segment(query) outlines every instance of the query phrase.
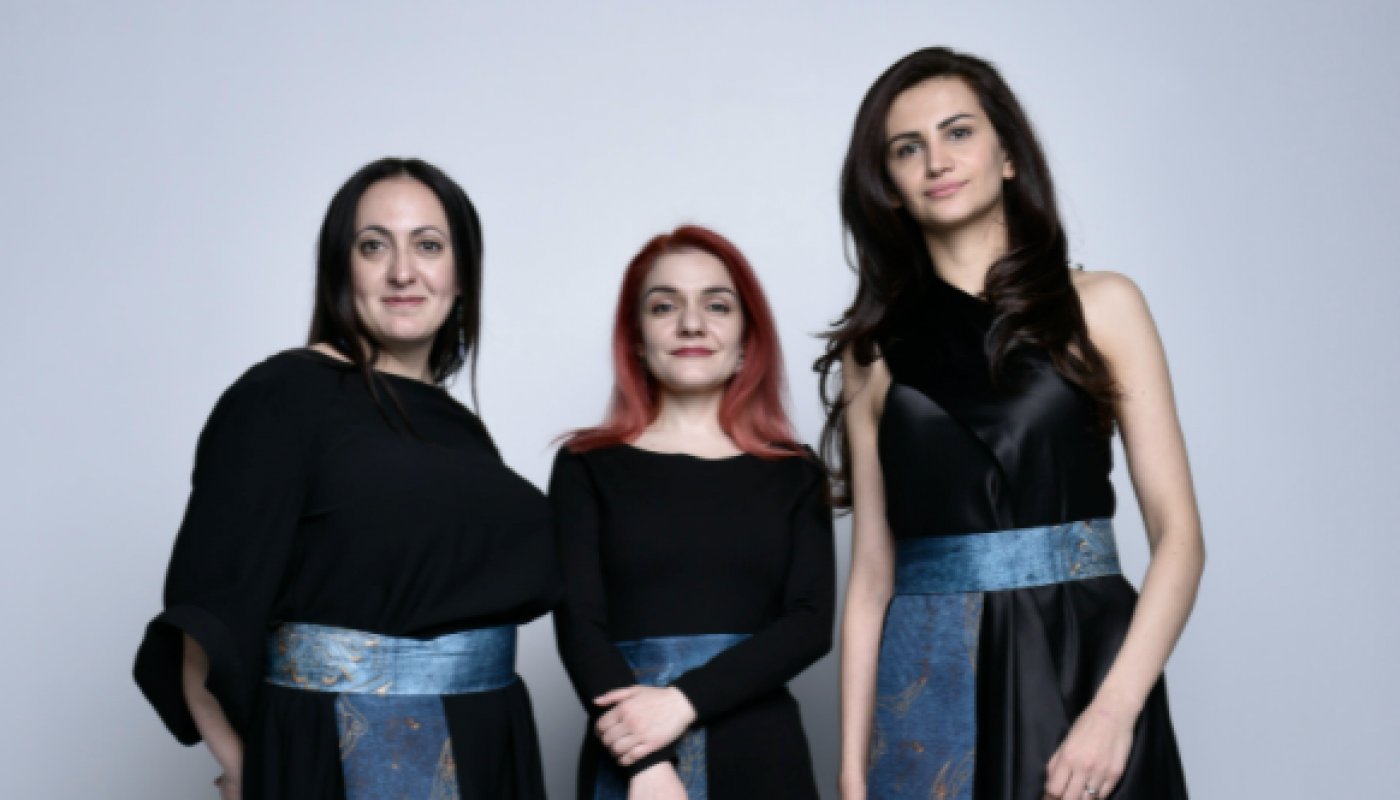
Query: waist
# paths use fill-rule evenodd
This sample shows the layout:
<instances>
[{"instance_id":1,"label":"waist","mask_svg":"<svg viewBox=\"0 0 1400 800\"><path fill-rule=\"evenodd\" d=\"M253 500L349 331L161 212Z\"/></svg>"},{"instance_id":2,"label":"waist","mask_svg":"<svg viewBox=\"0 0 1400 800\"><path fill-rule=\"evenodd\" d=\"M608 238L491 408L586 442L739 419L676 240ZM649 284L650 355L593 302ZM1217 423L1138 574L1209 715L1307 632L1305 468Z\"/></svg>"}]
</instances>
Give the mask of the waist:
<instances>
[{"instance_id":1,"label":"waist","mask_svg":"<svg viewBox=\"0 0 1400 800\"><path fill-rule=\"evenodd\" d=\"M638 684L655 687L668 686L686 672L702 666L727 649L749 638L749 634L703 634L684 636L658 637L614 643L632 668Z\"/></svg>"},{"instance_id":2,"label":"waist","mask_svg":"<svg viewBox=\"0 0 1400 800\"><path fill-rule=\"evenodd\" d=\"M322 692L389 695L451 695L490 691L510 685L515 678L516 626L505 626L461 632L424 640L368 633L349 629L301 623L282 624L268 639L267 683L289 688Z\"/></svg>"},{"instance_id":3,"label":"waist","mask_svg":"<svg viewBox=\"0 0 1400 800\"><path fill-rule=\"evenodd\" d=\"M1096 519L1059 525L956 536L928 537L897 542L895 594L940 594L1017 589L1122 574L1111 519Z\"/></svg>"}]
</instances>

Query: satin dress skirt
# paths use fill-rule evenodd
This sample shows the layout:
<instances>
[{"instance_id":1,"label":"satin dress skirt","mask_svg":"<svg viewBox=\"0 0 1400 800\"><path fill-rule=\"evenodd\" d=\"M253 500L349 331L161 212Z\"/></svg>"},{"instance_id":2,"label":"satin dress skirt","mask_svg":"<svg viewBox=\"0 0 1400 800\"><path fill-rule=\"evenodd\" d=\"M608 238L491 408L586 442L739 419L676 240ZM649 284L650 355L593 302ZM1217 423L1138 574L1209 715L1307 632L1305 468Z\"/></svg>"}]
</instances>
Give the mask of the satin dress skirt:
<instances>
[{"instance_id":1,"label":"satin dress skirt","mask_svg":"<svg viewBox=\"0 0 1400 800\"><path fill-rule=\"evenodd\" d=\"M1042 800L1047 764L1077 717L1090 702L1120 649L1136 604L1136 593L1122 576L1110 520L1093 520L1063 525L980 534L904 540L898 544L895 595L887 611L879 658L876 714L867 784L870 799L909 798L945 800ZM1184 776L1170 720L1164 683L1158 680L1139 718L1127 767L1112 797L1121 800L1177 800L1187 798Z\"/></svg>"}]
</instances>

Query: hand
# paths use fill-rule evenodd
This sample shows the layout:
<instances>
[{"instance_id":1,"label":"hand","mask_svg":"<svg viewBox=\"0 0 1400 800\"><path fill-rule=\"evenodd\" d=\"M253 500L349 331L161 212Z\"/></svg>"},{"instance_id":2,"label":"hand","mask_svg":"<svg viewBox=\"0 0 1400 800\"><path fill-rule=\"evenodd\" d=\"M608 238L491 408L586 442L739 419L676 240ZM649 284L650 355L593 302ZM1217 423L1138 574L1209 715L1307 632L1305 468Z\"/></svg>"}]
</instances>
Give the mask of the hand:
<instances>
[{"instance_id":1,"label":"hand","mask_svg":"<svg viewBox=\"0 0 1400 800\"><path fill-rule=\"evenodd\" d=\"M241 800L241 782L239 778L226 773L215 779L214 784L219 790L220 796L220 800Z\"/></svg>"},{"instance_id":2,"label":"hand","mask_svg":"<svg viewBox=\"0 0 1400 800\"><path fill-rule=\"evenodd\" d=\"M639 773L631 779L628 792L628 800L688 800L687 791L672 765L667 761L652 766Z\"/></svg>"},{"instance_id":3,"label":"hand","mask_svg":"<svg viewBox=\"0 0 1400 800\"><path fill-rule=\"evenodd\" d=\"M1059 800L1104 800L1112 793L1122 775L1131 749L1136 715L1123 712L1097 702L1092 703L1075 722L1066 738L1048 763L1045 796ZM1096 789L1097 794L1089 794L1085 789Z\"/></svg>"},{"instance_id":4,"label":"hand","mask_svg":"<svg viewBox=\"0 0 1400 800\"><path fill-rule=\"evenodd\" d=\"M867 800L867 787L864 773L854 774L849 774L843 769L838 777L838 792L840 800Z\"/></svg>"},{"instance_id":5,"label":"hand","mask_svg":"<svg viewBox=\"0 0 1400 800\"><path fill-rule=\"evenodd\" d=\"M613 691L595 700L596 705L612 708L600 718L596 726L596 732L604 745L622 766L628 766L678 739L696 718L696 712L682 692L674 687L664 688L633 686Z\"/></svg>"}]
</instances>

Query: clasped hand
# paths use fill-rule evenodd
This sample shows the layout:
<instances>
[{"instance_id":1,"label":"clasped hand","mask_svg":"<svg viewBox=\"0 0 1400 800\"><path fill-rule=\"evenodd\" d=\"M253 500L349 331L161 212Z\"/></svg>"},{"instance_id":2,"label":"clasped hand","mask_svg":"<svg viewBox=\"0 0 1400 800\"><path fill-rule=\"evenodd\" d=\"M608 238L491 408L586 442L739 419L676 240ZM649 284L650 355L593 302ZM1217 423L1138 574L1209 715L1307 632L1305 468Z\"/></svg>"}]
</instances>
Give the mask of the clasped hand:
<instances>
[{"instance_id":1,"label":"clasped hand","mask_svg":"<svg viewBox=\"0 0 1400 800\"><path fill-rule=\"evenodd\" d=\"M622 766L628 766L670 744L680 737L697 716L695 710L683 693L674 687L655 688L638 685L615 690L595 700L598 706L611 707L597 722L595 730L604 745Z\"/></svg>"}]
</instances>

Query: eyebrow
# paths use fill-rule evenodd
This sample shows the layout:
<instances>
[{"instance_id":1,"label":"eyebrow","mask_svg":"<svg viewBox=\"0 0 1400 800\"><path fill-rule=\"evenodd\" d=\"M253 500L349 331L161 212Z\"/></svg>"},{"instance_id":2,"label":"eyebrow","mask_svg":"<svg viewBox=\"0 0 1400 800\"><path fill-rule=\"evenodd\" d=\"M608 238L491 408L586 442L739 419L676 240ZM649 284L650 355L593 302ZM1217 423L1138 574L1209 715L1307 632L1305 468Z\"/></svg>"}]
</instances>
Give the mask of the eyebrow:
<instances>
[{"instance_id":1,"label":"eyebrow","mask_svg":"<svg viewBox=\"0 0 1400 800\"><path fill-rule=\"evenodd\" d=\"M940 131L945 129L961 119L974 119L972 113L962 112L944 119L935 127ZM916 139L920 137L920 133L913 131L908 131L891 137L887 142L887 146L891 145L903 139Z\"/></svg>"},{"instance_id":2,"label":"eyebrow","mask_svg":"<svg viewBox=\"0 0 1400 800\"><path fill-rule=\"evenodd\" d=\"M392 238L392 233L383 226L371 223L356 233L357 237L369 232L376 232L387 237ZM439 235L445 235L437 226L431 225L427 225L415 229L410 232L410 236L416 236L428 232L433 232Z\"/></svg>"},{"instance_id":3,"label":"eyebrow","mask_svg":"<svg viewBox=\"0 0 1400 800\"><path fill-rule=\"evenodd\" d=\"M680 294L679 290L670 286L661 285L650 288L643 296L644 298L654 293L661 293ZM732 295L737 297L736 293L732 288L722 287L710 287L702 290L702 294L719 294L723 293Z\"/></svg>"}]
</instances>

